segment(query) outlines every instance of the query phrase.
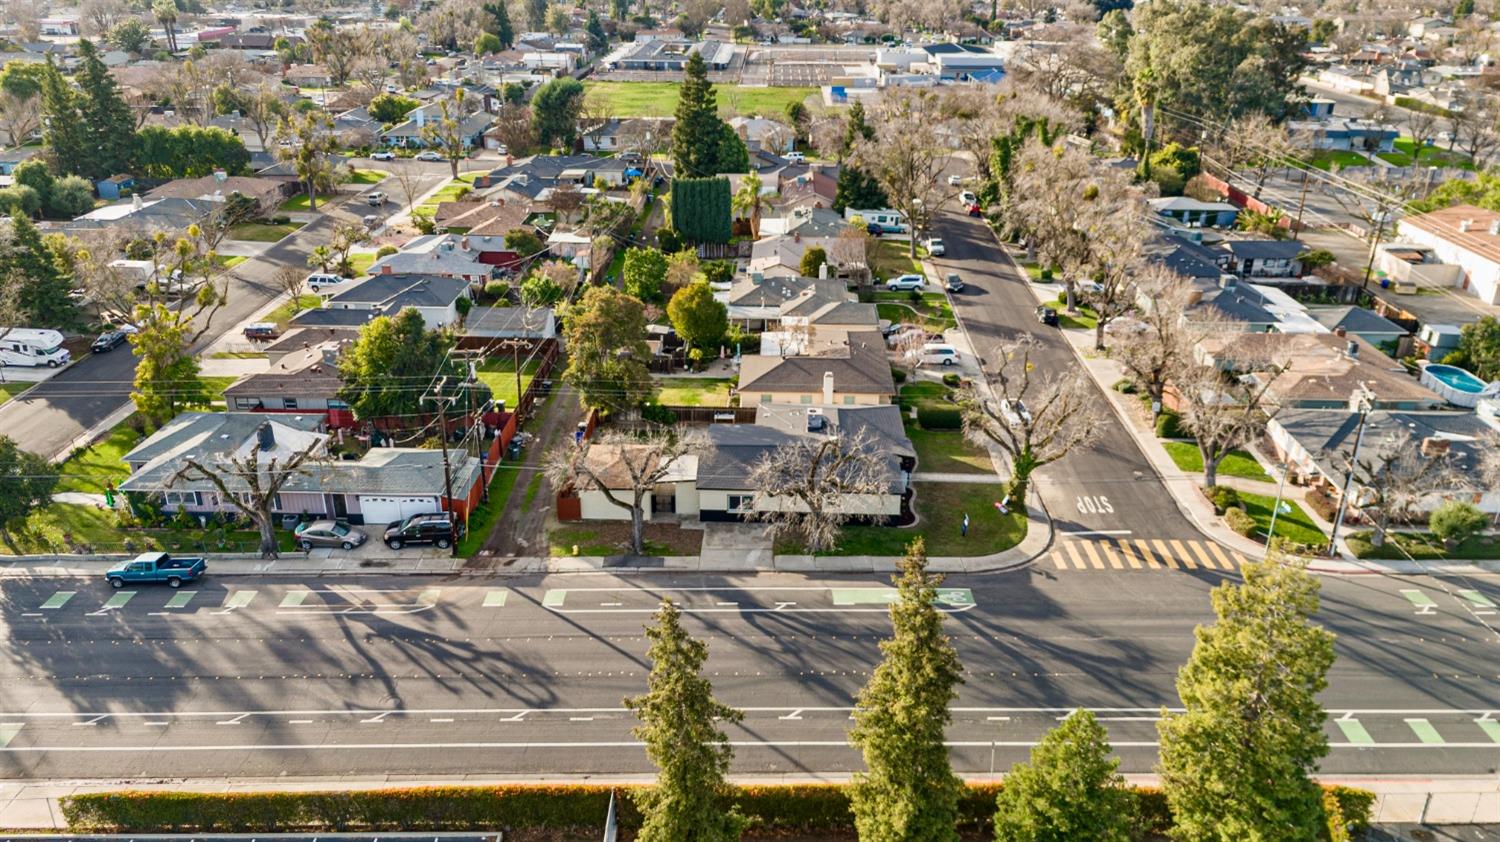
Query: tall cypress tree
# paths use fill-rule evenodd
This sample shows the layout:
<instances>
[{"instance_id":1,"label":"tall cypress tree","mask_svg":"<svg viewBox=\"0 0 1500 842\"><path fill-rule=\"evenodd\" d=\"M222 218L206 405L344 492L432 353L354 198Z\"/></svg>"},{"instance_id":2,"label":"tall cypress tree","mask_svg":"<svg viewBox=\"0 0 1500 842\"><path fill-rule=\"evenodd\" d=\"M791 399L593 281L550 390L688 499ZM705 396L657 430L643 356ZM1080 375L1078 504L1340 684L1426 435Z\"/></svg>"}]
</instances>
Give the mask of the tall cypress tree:
<instances>
[{"instance_id":1,"label":"tall cypress tree","mask_svg":"<svg viewBox=\"0 0 1500 842\"><path fill-rule=\"evenodd\" d=\"M52 251L43 240L36 226L23 214L11 217L9 240L0 249L0 274L19 276L15 304L18 316L30 327L74 328L79 322L76 305L68 296L72 284L59 267Z\"/></svg>"},{"instance_id":2,"label":"tall cypress tree","mask_svg":"<svg viewBox=\"0 0 1500 842\"><path fill-rule=\"evenodd\" d=\"M849 207L860 209L874 209L888 207L889 200L884 190L876 180L850 160L856 146L861 142L873 139L875 130L866 122L863 104L857 100L851 106L846 118L845 133L839 156L841 164L835 198L831 208L840 212Z\"/></svg>"},{"instance_id":3,"label":"tall cypress tree","mask_svg":"<svg viewBox=\"0 0 1500 842\"><path fill-rule=\"evenodd\" d=\"M707 77L706 64L699 53L693 53L686 64L672 131L672 155L676 177L694 178L707 177L729 172L744 172L748 165L748 157L737 135L731 139L726 135L735 134L717 115L716 92Z\"/></svg>"},{"instance_id":4,"label":"tall cypress tree","mask_svg":"<svg viewBox=\"0 0 1500 842\"><path fill-rule=\"evenodd\" d=\"M1309 775L1329 749L1323 726L1326 715L1316 696L1327 686L1326 675L1335 658L1332 634L1311 621L1318 609L1318 582L1297 564L1277 559L1242 566L1243 584L1226 583L1212 590L1211 599L1218 621L1196 629L1196 645L1175 683L1185 711L1166 716L1159 722L1161 783L1174 816L1174 838L1188 842L1269 841L1314 842L1322 837L1324 819L1321 791Z\"/></svg>"},{"instance_id":5,"label":"tall cypress tree","mask_svg":"<svg viewBox=\"0 0 1500 842\"><path fill-rule=\"evenodd\" d=\"M707 657L707 645L691 637L681 626L679 609L669 600L664 600L646 634L651 643L647 654L652 663L647 694L624 701L642 722L634 731L658 770L656 785L637 794L645 818L637 838L641 842L731 842L739 839L747 821L736 809L724 807L730 791L724 778L734 751L717 723L740 721L742 713L715 700L710 682L700 674Z\"/></svg>"},{"instance_id":6,"label":"tall cypress tree","mask_svg":"<svg viewBox=\"0 0 1500 842\"><path fill-rule=\"evenodd\" d=\"M85 143L76 94L49 58L41 80L41 104L43 119L43 138L53 170L61 174L75 174L84 156Z\"/></svg>"},{"instance_id":7,"label":"tall cypress tree","mask_svg":"<svg viewBox=\"0 0 1500 842\"><path fill-rule=\"evenodd\" d=\"M130 172L133 165L136 141L134 115L121 96L117 85L92 42L85 39L80 42L80 52L83 61L78 77L79 88L78 107L83 126L86 156L78 169L80 174L97 181L115 174Z\"/></svg>"},{"instance_id":8,"label":"tall cypress tree","mask_svg":"<svg viewBox=\"0 0 1500 842\"><path fill-rule=\"evenodd\" d=\"M949 707L963 678L956 651L943 630L943 619L935 606L940 576L927 574L924 542L919 537L908 549L895 582L899 594L889 610L894 629L891 638L879 643L884 657L859 695L849 742L862 751L867 771L857 775L850 789L851 808L861 842L901 842L905 840L957 842L958 801L964 785L952 771L943 733L951 718Z\"/></svg>"},{"instance_id":9,"label":"tall cypress tree","mask_svg":"<svg viewBox=\"0 0 1500 842\"><path fill-rule=\"evenodd\" d=\"M490 25L484 29L499 38L502 48L508 49L514 44L515 32L508 13L508 3L503 0L496 0L496 2L484 4L482 9L491 16Z\"/></svg>"}]
</instances>

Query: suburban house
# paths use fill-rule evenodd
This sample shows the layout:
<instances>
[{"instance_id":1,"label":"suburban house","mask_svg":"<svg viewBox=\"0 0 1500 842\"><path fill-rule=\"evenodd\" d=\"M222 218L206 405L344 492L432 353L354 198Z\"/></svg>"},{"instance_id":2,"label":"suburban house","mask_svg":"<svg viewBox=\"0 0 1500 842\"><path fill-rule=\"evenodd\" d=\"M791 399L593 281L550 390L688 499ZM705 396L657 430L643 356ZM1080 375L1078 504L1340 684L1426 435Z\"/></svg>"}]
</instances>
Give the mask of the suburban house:
<instances>
[{"instance_id":1,"label":"suburban house","mask_svg":"<svg viewBox=\"0 0 1500 842\"><path fill-rule=\"evenodd\" d=\"M402 251L380 258L368 270L371 275L398 274L417 274L461 279L480 286L494 277L494 267L501 261L487 262L472 247L470 238L457 234L431 234L417 237L406 244Z\"/></svg>"},{"instance_id":2,"label":"suburban house","mask_svg":"<svg viewBox=\"0 0 1500 842\"><path fill-rule=\"evenodd\" d=\"M817 246L826 250L833 237L805 237L795 232L789 235L764 236L752 244L748 271L768 276L799 276L802 258L808 249Z\"/></svg>"},{"instance_id":3,"label":"suburban house","mask_svg":"<svg viewBox=\"0 0 1500 842\"><path fill-rule=\"evenodd\" d=\"M1199 286L1218 286L1229 262L1229 256L1188 238L1168 235L1149 242L1143 250L1147 259L1159 264ZM1195 235L1202 232L1190 232Z\"/></svg>"},{"instance_id":4,"label":"suburban house","mask_svg":"<svg viewBox=\"0 0 1500 842\"><path fill-rule=\"evenodd\" d=\"M545 307L535 309L522 306L474 307L465 321L461 336L463 346L494 347L494 342L506 340L523 340L533 344L557 339L556 319L553 309Z\"/></svg>"},{"instance_id":5,"label":"suburban house","mask_svg":"<svg viewBox=\"0 0 1500 842\"><path fill-rule=\"evenodd\" d=\"M379 140L383 145L410 148L423 147L429 145L424 133L428 124L441 120L441 110L439 104L429 104L418 108L409 113L406 121L379 132ZM482 110L465 116L459 122L457 133L464 145L471 148L479 146L485 132L493 121L493 116Z\"/></svg>"},{"instance_id":6,"label":"suburban house","mask_svg":"<svg viewBox=\"0 0 1500 842\"><path fill-rule=\"evenodd\" d=\"M856 297L848 291L845 282L833 279L803 277L798 275L766 276L759 273L736 275L729 289L715 293L715 298L726 304L729 322L753 331L774 330L782 326L784 316L797 316L800 309L804 318L826 304L856 302ZM877 320L864 324L866 328L875 327Z\"/></svg>"},{"instance_id":7,"label":"suburban house","mask_svg":"<svg viewBox=\"0 0 1500 842\"><path fill-rule=\"evenodd\" d=\"M742 49L738 45L714 40L694 41L660 38L640 40L638 36L634 42L627 42L600 61L602 66L612 70L681 72L692 54L699 53L710 71L720 71L728 69Z\"/></svg>"},{"instance_id":8,"label":"suburban house","mask_svg":"<svg viewBox=\"0 0 1500 842\"><path fill-rule=\"evenodd\" d=\"M1326 120L1289 122L1288 129L1292 137L1309 148L1320 150L1338 150L1362 152L1388 152L1394 150L1394 143L1400 136L1399 130L1371 121L1347 118L1331 118Z\"/></svg>"},{"instance_id":9,"label":"suburban house","mask_svg":"<svg viewBox=\"0 0 1500 842\"><path fill-rule=\"evenodd\" d=\"M500 235L523 226L531 211L529 204L509 202L502 199L487 201L466 200L438 203L432 218L436 229L445 233L461 234L480 228L487 230L499 230Z\"/></svg>"},{"instance_id":10,"label":"suburban house","mask_svg":"<svg viewBox=\"0 0 1500 842\"><path fill-rule=\"evenodd\" d=\"M1226 270L1243 278L1283 278L1300 277L1303 273L1300 255L1308 249L1305 244L1297 240L1245 239L1231 239L1219 244L1219 248L1230 256Z\"/></svg>"},{"instance_id":11,"label":"suburban house","mask_svg":"<svg viewBox=\"0 0 1500 842\"><path fill-rule=\"evenodd\" d=\"M1363 389L1373 396L1374 408L1408 411L1442 408L1446 401L1411 378L1400 364L1362 339L1330 333L1250 333L1209 335L1198 343L1196 353L1202 363L1217 365L1227 371L1273 378L1266 394L1271 403L1283 409L1346 409Z\"/></svg>"},{"instance_id":12,"label":"suburban house","mask_svg":"<svg viewBox=\"0 0 1500 842\"><path fill-rule=\"evenodd\" d=\"M215 209L215 203L196 199L165 198L146 200L137 194L128 201L102 206L63 225L64 230L73 233L84 231L107 231L114 234L148 236L159 230L179 231L207 219Z\"/></svg>"},{"instance_id":13,"label":"suburban house","mask_svg":"<svg viewBox=\"0 0 1500 842\"><path fill-rule=\"evenodd\" d=\"M335 339L295 351L279 354L266 371L244 374L224 390L225 404L235 411L298 412L304 413L349 408L335 396L343 384L338 371L338 358L347 341Z\"/></svg>"},{"instance_id":14,"label":"suburban house","mask_svg":"<svg viewBox=\"0 0 1500 842\"><path fill-rule=\"evenodd\" d=\"M1386 346L1394 348L1396 343L1410 334L1408 330L1368 309L1350 305L1341 306L1308 308L1307 314L1330 332L1351 335L1377 347Z\"/></svg>"},{"instance_id":15,"label":"suburban house","mask_svg":"<svg viewBox=\"0 0 1500 842\"><path fill-rule=\"evenodd\" d=\"M283 181L256 177L211 175L193 179L177 179L158 186L145 194L145 199L170 198L222 202L229 196L239 194L255 201L258 213L268 213L276 209L282 202L296 191L296 185Z\"/></svg>"},{"instance_id":16,"label":"suburban house","mask_svg":"<svg viewBox=\"0 0 1500 842\"><path fill-rule=\"evenodd\" d=\"M9 176L13 173L16 166L41 152L42 148L37 146L25 147L13 147L5 149L0 149L0 176Z\"/></svg>"},{"instance_id":17,"label":"suburban house","mask_svg":"<svg viewBox=\"0 0 1500 842\"><path fill-rule=\"evenodd\" d=\"M905 434L897 406L837 407L798 407L784 414L758 414L755 424L714 424L705 429L707 444L699 451L677 459L651 495L645 516L648 521L666 515L703 521L740 521L758 511L774 511L795 503L761 493L749 480L755 465L778 448L799 440L842 434L851 436L865 430L873 448L885 458L889 482L883 493L847 496L840 501L842 510L868 522L887 523L910 522L909 479L916 454ZM585 457L596 476L619 497L628 498L630 485L625 449L643 446L627 445L592 445ZM578 520L629 520L631 511L611 503L602 490L588 489L576 493ZM569 507L560 499L559 518Z\"/></svg>"},{"instance_id":18,"label":"suburban house","mask_svg":"<svg viewBox=\"0 0 1500 842\"><path fill-rule=\"evenodd\" d=\"M896 393L884 340L877 329L850 332L833 332L827 340L810 339L803 354L776 356L759 354L742 357L737 391L743 406L771 403L811 405L867 405L892 403Z\"/></svg>"},{"instance_id":19,"label":"suburban house","mask_svg":"<svg viewBox=\"0 0 1500 842\"><path fill-rule=\"evenodd\" d=\"M1361 463L1370 466L1382 465L1394 452L1412 451L1424 459L1448 458L1458 477L1471 480L1484 448L1491 447L1497 430L1494 421L1473 413L1396 411L1377 409L1367 415L1360 445ZM1293 474L1306 483L1329 490L1336 498L1342 490L1359 433L1359 414L1351 411L1291 409L1280 412L1268 422L1267 433L1279 459L1288 463ZM1415 508L1427 512L1449 498L1470 501L1489 514L1500 513L1500 489L1485 489L1465 480L1427 493Z\"/></svg>"},{"instance_id":20,"label":"suburban house","mask_svg":"<svg viewBox=\"0 0 1500 842\"><path fill-rule=\"evenodd\" d=\"M1233 228L1240 210L1237 206L1224 202L1205 202L1185 196L1152 198L1147 202L1157 214L1187 227Z\"/></svg>"},{"instance_id":21,"label":"suburban house","mask_svg":"<svg viewBox=\"0 0 1500 842\"><path fill-rule=\"evenodd\" d=\"M318 458L305 462L306 473L290 477L274 500L273 511L276 515L338 518L354 524L384 525L410 515L451 509L466 517L483 496L481 461L460 451L450 452L453 499L446 497L442 451L418 448L372 448L356 460L335 459L328 451L329 435L324 431L322 414L268 414L249 412L189 412L179 415L122 457L131 475L119 485L134 509L149 499L170 513L182 508L188 515L239 514L210 481L176 478L189 459L206 466L231 458L245 459L254 451L260 464L286 460L310 448ZM231 490L245 487L243 480L228 476L225 481Z\"/></svg>"},{"instance_id":22,"label":"suburban house","mask_svg":"<svg viewBox=\"0 0 1500 842\"><path fill-rule=\"evenodd\" d=\"M675 118L621 118L608 119L581 134L583 149L588 152L607 152L630 151L632 147L652 139L659 142L669 138Z\"/></svg>"},{"instance_id":23,"label":"suburban house","mask_svg":"<svg viewBox=\"0 0 1500 842\"><path fill-rule=\"evenodd\" d=\"M302 87L310 87L325 88L331 86L332 78L327 68L321 65L313 64L298 64L287 68L283 75L283 79L286 83Z\"/></svg>"},{"instance_id":24,"label":"suburban house","mask_svg":"<svg viewBox=\"0 0 1500 842\"><path fill-rule=\"evenodd\" d=\"M377 315L395 315L410 307L421 313L428 328L435 329L455 324L458 320L457 299L473 296L468 280L438 275L411 273L386 273L371 276L359 282L329 288L338 291L324 301L324 306L307 312L346 310L361 314L367 320ZM306 324L318 324L315 320Z\"/></svg>"},{"instance_id":25,"label":"suburban house","mask_svg":"<svg viewBox=\"0 0 1500 842\"><path fill-rule=\"evenodd\" d=\"M107 201L115 201L127 197L133 193L136 187L135 177L127 173L119 173L100 180L95 183L95 190L99 197Z\"/></svg>"},{"instance_id":26,"label":"suburban house","mask_svg":"<svg viewBox=\"0 0 1500 842\"><path fill-rule=\"evenodd\" d=\"M1487 304L1500 304L1500 214L1471 205L1458 205L1424 214L1403 217L1398 223L1398 235L1405 241L1432 249L1433 253L1445 263L1461 267L1463 277L1460 286Z\"/></svg>"}]
</instances>

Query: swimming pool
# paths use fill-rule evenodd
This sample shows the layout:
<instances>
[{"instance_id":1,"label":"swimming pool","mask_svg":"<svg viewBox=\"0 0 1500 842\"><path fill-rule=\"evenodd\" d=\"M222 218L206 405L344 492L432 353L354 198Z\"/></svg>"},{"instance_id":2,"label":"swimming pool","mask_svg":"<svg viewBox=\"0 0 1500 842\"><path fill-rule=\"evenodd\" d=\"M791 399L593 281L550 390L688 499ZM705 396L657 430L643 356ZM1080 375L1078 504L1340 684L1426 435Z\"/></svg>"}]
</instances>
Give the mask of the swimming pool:
<instances>
[{"instance_id":1,"label":"swimming pool","mask_svg":"<svg viewBox=\"0 0 1500 842\"><path fill-rule=\"evenodd\" d=\"M1462 391L1477 394L1484 390L1486 383L1471 373L1463 369L1452 366L1440 364L1433 364L1426 367L1426 372L1448 387Z\"/></svg>"},{"instance_id":2,"label":"swimming pool","mask_svg":"<svg viewBox=\"0 0 1500 842\"><path fill-rule=\"evenodd\" d=\"M1439 364L1428 364L1423 368L1419 379L1422 385L1430 389L1452 404L1463 407L1472 408L1476 406L1481 398L1500 394L1500 381L1488 384L1470 372L1454 366Z\"/></svg>"}]
</instances>

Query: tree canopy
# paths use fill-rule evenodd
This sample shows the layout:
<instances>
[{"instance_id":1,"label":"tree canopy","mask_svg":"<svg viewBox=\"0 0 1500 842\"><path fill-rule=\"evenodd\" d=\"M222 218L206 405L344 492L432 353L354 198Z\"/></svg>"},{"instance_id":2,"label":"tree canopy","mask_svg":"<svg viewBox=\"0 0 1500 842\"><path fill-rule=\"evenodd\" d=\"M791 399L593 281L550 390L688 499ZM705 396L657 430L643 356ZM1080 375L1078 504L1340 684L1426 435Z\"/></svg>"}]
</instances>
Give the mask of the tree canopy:
<instances>
[{"instance_id":1,"label":"tree canopy","mask_svg":"<svg viewBox=\"0 0 1500 842\"><path fill-rule=\"evenodd\" d=\"M667 306L668 315L676 332L689 346L707 351L718 344L728 330L727 309L725 304L715 299L712 290L706 281L696 281L681 288L672 297Z\"/></svg>"},{"instance_id":2,"label":"tree canopy","mask_svg":"<svg viewBox=\"0 0 1500 842\"><path fill-rule=\"evenodd\" d=\"M563 375L565 381L579 391L581 402L586 406L612 412L637 406L652 395L654 387L647 365L651 353L645 341L646 323L644 307L639 300L610 286L596 286L588 289L577 303L568 308L565 332L568 350L568 366Z\"/></svg>"},{"instance_id":3,"label":"tree canopy","mask_svg":"<svg viewBox=\"0 0 1500 842\"><path fill-rule=\"evenodd\" d=\"M361 327L358 338L339 360L339 372L344 384L338 393L361 420L394 416L412 418L437 412L434 404L423 404L420 397L436 377L446 375L453 381L462 381L467 375L448 355L454 341L446 332L428 329L420 312L412 307L394 316L380 316ZM476 396L476 406L488 398Z\"/></svg>"},{"instance_id":4,"label":"tree canopy","mask_svg":"<svg viewBox=\"0 0 1500 842\"><path fill-rule=\"evenodd\" d=\"M1078 709L1047 733L1031 752L1029 762L1017 763L1006 775L994 822L997 842L1068 842L1085 839L1095 842L1129 842L1136 805L1134 795L1118 771L1119 759L1112 758L1105 728L1090 711Z\"/></svg>"},{"instance_id":5,"label":"tree canopy","mask_svg":"<svg viewBox=\"0 0 1500 842\"><path fill-rule=\"evenodd\" d=\"M550 80L538 88L532 99L533 127L537 142L545 146L557 145L571 149L577 136L579 115L583 105L585 92L582 83L570 76Z\"/></svg>"},{"instance_id":6,"label":"tree canopy","mask_svg":"<svg viewBox=\"0 0 1500 842\"><path fill-rule=\"evenodd\" d=\"M672 130L671 150L676 176L702 178L725 173L738 173L748 170L748 153L743 142L728 124L719 118L717 111L717 97L712 83L708 81L706 64L699 53L695 52L686 63Z\"/></svg>"}]
</instances>

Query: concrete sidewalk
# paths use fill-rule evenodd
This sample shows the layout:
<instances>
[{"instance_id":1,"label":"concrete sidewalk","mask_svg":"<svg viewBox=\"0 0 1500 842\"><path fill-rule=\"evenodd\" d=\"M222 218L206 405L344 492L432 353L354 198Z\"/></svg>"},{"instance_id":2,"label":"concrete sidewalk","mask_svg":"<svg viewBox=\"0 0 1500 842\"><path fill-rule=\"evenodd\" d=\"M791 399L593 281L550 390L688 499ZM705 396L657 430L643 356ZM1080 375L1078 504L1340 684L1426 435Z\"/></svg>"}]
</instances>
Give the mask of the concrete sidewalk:
<instances>
[{"instance_id":1,"label":"concrete sidewalk","mask_svg":"<svg viewBox=\"0 0 1500 842\"><path fill-rule=\"evenodd\" d=\"M71 780L0 783L0 829L22 831L66 831L59 800L72 795L129 790L141 791L226 793L348 791L445 785L479 786L524 783L540 785L557 784L627 785L651 783L653 774L604 776L552 776L542 779L526 776L483 775L418 777L350 776L331 779L307 778L186 779L171 781L156 779ZM1325 777L1320 782L1364 788L1377 794L1371 818L1376 823L1477 824L1500 823L1500 787L1495 778L1397 778ZM846 783L849 774L790 774L782 776L730 776L734 783L745 784ZM1126 775L1131 784L1153 787L1160 782L1154 775ZM1001 777L973 776L972 781L996 780Z\"/></svg>"}]
</instances>

